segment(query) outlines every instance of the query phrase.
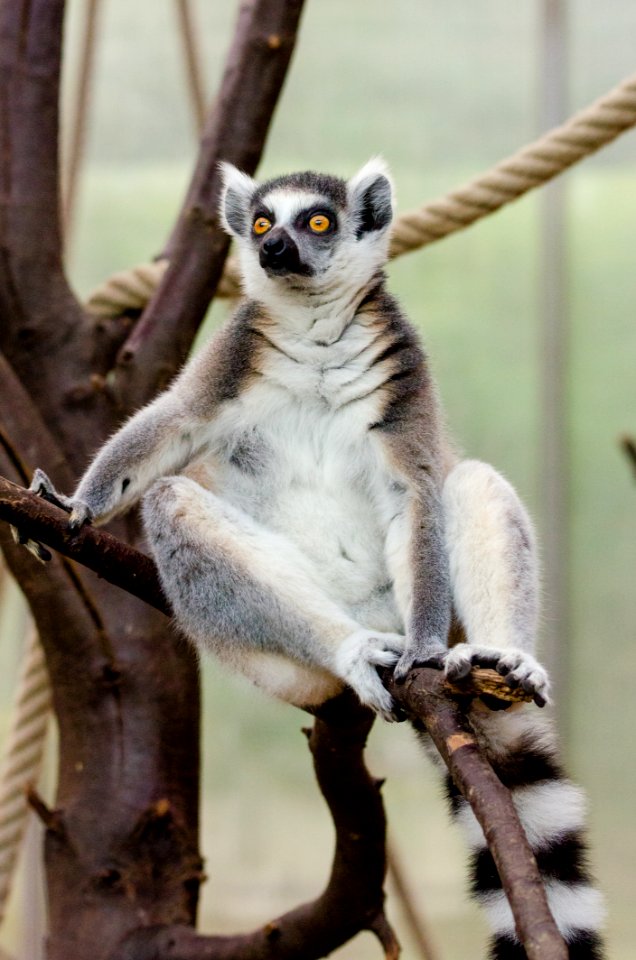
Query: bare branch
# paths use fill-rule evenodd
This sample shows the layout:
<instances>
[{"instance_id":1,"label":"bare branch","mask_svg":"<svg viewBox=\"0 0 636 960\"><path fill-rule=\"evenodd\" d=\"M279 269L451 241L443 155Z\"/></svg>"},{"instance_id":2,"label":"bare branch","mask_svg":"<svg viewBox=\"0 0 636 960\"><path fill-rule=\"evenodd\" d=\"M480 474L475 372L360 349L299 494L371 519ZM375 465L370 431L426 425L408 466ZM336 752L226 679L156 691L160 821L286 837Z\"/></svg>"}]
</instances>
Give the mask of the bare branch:
<instances>
[{"instance_id":1,"label":"bare branch","mask_svg":"<svg viewBox=\"0 0 636 960\"><path fill-rule=\"evenodd\" d=\"M0 444L22 482L28 484L36 465L43 466L57 484L70 489L72 476L62 451L50 433L31 398L5 357L0 353Z\"/></svg>"},{"instance_id":2,"label":"bare branch","mask_svg":"<svg viewBox=\"0 0 636 960\"><path fill-rule=\"evenodd\" d=\"M68 516L63 510L45 501L36 495L0 477L0 518L17 527L31 539L45 544L96 572L99 576L168 615L170 611L159 584L155 565L150 558L105 531L88 526L75 533L71 533L68 528Z\"/></svg>"},{"instance_id":3,"label":"bare branch","mask_svg":"<svg viewBox=\"0 0 636 960\"><path fill-rule=\"evenodd\" d=\"M621 439L620 443L623 450L630 462L636 478L636 439L628 435L624 435Z\"/></svg>"},{"instance_id":4,"label":"bare branch","mask_svg":"<svg viewBox=\"0 0 636 960\"><path fill-rule=\"evenodd\" d=\"M369 774L364 765L363 752L374 717L348 692L324 706L309 736L309 743L320 788L329 807L336 831L336 848L329 882L324 892L315 900L283 915L250 934L224 937L205 937L184 926L147 928L134 931L113 955L112 960L231 960L316 960L327 955L362 930L371 930L378 938L388 960L396 960L400 948L383 911L383 883L385 872L385 819L379 784Z\"/></svg>"},{"instance_id":5,"label":"bare branch","mask_svg":"<svg viewBox=\"0 0 636 960\"><path fill-rule=\"evenodd\" d=\"M532 851L521 826L509 791L501 782L481 752L472 729L458 700L448 696L447 686L441 673L431 669L413 669L403 685L389 679L388 689L410 719L423 723L444 761L456 785L471 806L483 830L494 859L516 922L517 933L530 960L567 960L568 950L549 910L544 886Z\"/></svg>"},{"instance_id":6,"label":"bare branch","mask_svg":"<svg viewBox=\"0 0 636 960\"><path fill-rule=\"evenodd\" d=\"M218 164L220 160L230 161L249 173L254 173L262 152L270 123L286 74L293 50L304 0L244 0L216 103L208 118L195 171L177 225L168 245L169 266L155 294L119 354L115 388L120 403L127 411L136 408L167 383L183 362L219 281L229 246L229 239L218 221L218 206L220 191Z\"/></svg>"}]
</instances>

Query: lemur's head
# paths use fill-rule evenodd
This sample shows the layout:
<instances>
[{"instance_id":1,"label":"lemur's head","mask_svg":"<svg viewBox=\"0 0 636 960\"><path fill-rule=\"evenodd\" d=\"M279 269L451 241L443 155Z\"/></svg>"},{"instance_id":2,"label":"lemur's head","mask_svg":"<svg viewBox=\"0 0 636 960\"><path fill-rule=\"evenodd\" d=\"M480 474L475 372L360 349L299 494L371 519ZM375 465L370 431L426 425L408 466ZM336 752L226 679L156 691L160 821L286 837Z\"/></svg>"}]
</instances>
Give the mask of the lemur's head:
<instances>
[{"instance_id":1,"label":"lemur's head","mask_svg":"<svg viewBox=\"0 0 636 960\"><path fill-rule=\"evenodd\" d=\"M287 175L259 184L230 164L222 164L224 186L220 207L222 220L227 230L238 242L247 295L259 298L268 290L297 292L356 286L362 289L387 260L389 228L392 220L393 192L386 165L379 159L372 159L349 182L327 175L305 172Z\"/></svg>"}]
</instances>

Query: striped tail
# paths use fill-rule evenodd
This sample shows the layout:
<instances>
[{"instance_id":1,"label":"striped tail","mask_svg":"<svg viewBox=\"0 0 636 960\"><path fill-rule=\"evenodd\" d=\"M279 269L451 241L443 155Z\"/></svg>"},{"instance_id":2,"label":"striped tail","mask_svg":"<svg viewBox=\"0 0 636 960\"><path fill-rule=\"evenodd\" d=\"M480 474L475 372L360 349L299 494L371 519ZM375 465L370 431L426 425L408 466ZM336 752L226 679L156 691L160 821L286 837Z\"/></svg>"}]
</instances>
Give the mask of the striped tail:
<instances>
[{"instance_id":1,"label":"striped tail","mask_svg":"<svg viewBox=\"0 0 636 960\"><path fill-rule=\"evenodd\" d=\"M604 918L603 898L592 883L586 860L585 824L586 820L585 799L581 790L566 778L556 756L555 739L548 720L531 707L487 714L477 711L473 721L495 771L503 783L511 790L514 803L536 858L545 885L548 902L558 927L568 944L570 960L602 960L604 954L600 932ZM483 833L469 806L449 778L447 789L454 819L464 828L471 850L470 873L471 893L485 910L493 931L490 960L526 960L526 952L516 937L513 918L493 859L487 847Z\"/></svg>"}]
</instances>

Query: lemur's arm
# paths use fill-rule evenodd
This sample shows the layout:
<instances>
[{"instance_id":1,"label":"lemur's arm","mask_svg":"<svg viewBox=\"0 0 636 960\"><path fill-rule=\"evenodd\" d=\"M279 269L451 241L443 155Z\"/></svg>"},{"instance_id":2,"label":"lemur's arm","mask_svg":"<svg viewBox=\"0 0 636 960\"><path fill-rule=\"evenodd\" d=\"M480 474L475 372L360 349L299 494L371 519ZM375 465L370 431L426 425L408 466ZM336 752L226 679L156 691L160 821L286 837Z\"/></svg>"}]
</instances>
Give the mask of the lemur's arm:
<instances>
[{"instance_id":1,"label":"lemur's arm","mask_svg":"<svg viewBox=\"0 0 636 960\"><path fill-rule=\"evenodd\" d=\"M402 506L391 523L387 540L387 560L397 600L405 623L407 646L395 669L396 678L402 679L414 665L428 663L441 666L446 653L451 617L451 587L445 535L442 490L445 476L455 457L445 433L437 392L429 372L425 355L418 348L403 365L404 372L399 381L378 430L389 470L406 490Z\"/></svg>"},{"instance_id":2,"label":"lemur's arm","mask_svg":"<svg viewBox=\"0 0 636 960\"><path fill-rule=\"evenodd\" d=\"M441 665L446 650L451 614L451 594L447 555L445 550L443 515L438 491L434 481L419 484L417 489L410 491L404 512L394 522L387 546L390 571L395 584L396 596L404 617L406 630L406 649L395 669L396 679L403 679L414 665L427 663Z\"/></svg>"},{"instance_id":3,"label":"lemur's arm","mask_svg":"<svg viewBox=\"0 0 636 960\"><path fill-rule=\"evenodd\" d=\"M41 470L35 472L31 488L69 511L71 527L76 527L91 521L101 523L126 510L141 498L156 479L167 474L179 472L209 443L212 425L222 395L224 378L225 338L217 335L184 369L172 386L151 403L134 414L101 448L80 480L76 489L70 497L59 494Z\"/></svg>"},{"instance_id":4,"label":"lemur's arm","mask_svg":"<svg viewBox=\"0 0 636 960\"><path fill-rule=\"evenodd\" d=\"M137 502L155 480L164 475L180 471L202 445L202 424L193 420L192 414L187 410L182 390L177 387L163 394L148 406L137 412L101 449L81 479L71 499L71 525L78 525L88 520L103 522Z\"/></svg>"}]
</instances>

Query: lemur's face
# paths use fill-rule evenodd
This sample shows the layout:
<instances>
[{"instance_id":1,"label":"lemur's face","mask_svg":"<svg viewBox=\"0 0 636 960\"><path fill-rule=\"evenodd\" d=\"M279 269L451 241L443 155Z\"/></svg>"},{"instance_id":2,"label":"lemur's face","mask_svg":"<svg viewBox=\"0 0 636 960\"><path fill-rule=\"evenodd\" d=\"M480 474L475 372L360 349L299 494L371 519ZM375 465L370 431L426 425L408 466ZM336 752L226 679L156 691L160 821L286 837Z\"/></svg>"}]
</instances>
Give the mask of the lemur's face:
<instances>
[{"instance_id":1,"label":"lemur's face","mask_svg":"<svg viewBox=\"0 0 636 960\"><path fill-rule=\"evenodd\" d=\"M327 289L337 286L363 286L386 261L389 228L392 217L392 188L382 161L371 161L349 183L335 177L306 172L284 176L260 185L228 164L223 165L225 187L221 207L222 218L227 229L238 240L247 294L257 298L274 284L276 289L300 292L310 289Z\"/></svg>"}]
</instances>

